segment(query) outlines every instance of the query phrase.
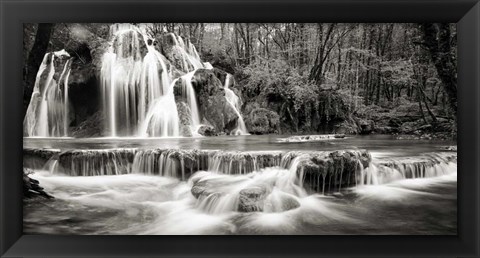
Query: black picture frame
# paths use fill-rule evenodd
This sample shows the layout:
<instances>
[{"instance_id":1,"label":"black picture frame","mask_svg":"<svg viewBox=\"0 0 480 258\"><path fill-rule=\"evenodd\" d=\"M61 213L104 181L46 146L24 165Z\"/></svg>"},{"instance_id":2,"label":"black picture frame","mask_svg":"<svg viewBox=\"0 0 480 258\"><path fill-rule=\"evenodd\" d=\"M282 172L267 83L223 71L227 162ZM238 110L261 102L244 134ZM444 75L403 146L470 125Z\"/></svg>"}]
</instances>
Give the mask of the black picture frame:
<instances>
[{"instance_id":1,"label":"black picture frame","mask_svg":"<svg viewBox=\"0 0 480 258\"><path fill-rule=\"evenodd\" d=\"M1 188L0 257L59 257L63 256L88 257L150 257L154 256L171 257L312 257L354 256L373 257L476 257L480 256L479 245L479 197L480 175L479 171L480 97L480 3L476 0L308 0L263 0L259 1L247 0L184 0L142 1L42 0L1 0L0 9L1 24L0 103L0 180ZM45 22L173 22L414 22L453 22L458 24L458 170L458 236L82 236L22 235L22 95L22 24Z\"/></svg>"}]
</instances>

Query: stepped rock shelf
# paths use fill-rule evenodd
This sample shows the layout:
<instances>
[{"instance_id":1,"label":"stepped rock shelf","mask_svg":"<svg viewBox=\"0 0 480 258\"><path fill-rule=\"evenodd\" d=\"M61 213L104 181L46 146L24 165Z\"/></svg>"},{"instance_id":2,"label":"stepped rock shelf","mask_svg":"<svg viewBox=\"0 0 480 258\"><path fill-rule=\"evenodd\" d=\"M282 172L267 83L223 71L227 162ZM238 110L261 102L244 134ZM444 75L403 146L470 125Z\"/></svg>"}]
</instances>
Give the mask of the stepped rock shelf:
<instances>
[{"instance_id":1,"label":"stepped rock shelf","mask_svg":"<svg viewBox=\"0 0 480 258\"><path fill-rule=\"evenodd\" d=\"M452 163L456 163L457 156L455 152L427 153L421 156L392 159L386 158L372 160L371 154L366 150L306 151L241 151L158 149L139 149L135 148L109 149L70 150L24 148L24 167L32 169L47 169L54 174L63 174L73 176L97 176L130 174L134 173L172 177L184 180L188 179L197 171L208 171L226 175L244 175L270 168L278 168L291 171L300 185L311 191L322 193L329 193L360 184L374 184L385 183L400 179L430 177L448 174L447 166Z\"/></svg>"}]
</instances>

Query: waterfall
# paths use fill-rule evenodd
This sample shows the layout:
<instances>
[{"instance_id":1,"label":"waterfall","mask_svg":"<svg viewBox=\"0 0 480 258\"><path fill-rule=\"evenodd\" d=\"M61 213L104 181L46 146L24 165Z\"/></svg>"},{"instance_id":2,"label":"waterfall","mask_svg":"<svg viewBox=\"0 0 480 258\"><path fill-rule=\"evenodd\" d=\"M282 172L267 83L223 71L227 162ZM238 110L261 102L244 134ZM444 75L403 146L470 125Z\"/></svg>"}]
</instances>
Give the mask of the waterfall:
<instances>
[{"instance_id":1,"label":"waterfall","mask_svg":"<svg viewBox=\"0 0 480 258\"><path fill-rule=\"evenodd\" d=\"M104 112L107 118L106 130L111 137L136 135L155 137L179 136L179 128L178 116L173 93L173 85L164 56L155 49L151 41L136 26L125 24L111 26L111 45L108 52L104 54L102 62L101 75L104 108Z\"/></svg>"},{"instance_id":2,"label":"waterfall","mask_svg":"<svg viewBox=\"0 0 480 258\"><path fill-rule=\"evenodd\" d=\"M200 125L200 114L198 108L195 91L191 82L196 70L194 70L181 77L182 81L182 95L183 99L185 99L190 109L190 126L192 135L198 135L197 131Z\"/></svg>"},{"instance_id":3,"label":"waterfall","mask_svg":"<svg viewBox=\"0 0 480 258\"><path fill-rule=\"evenodd\" d=\"M103 56L101 70L101 84L103 96L104 112L106 119L105 130L109 132L109 136L114 137L125 135L132 135L138 119L142 120L142 115L146 112L140 108L145 108L151 100L160 96L159 87L158 75L146 78L152 65L151 58L145 58L142 62L142 55L140 46L144 44L144 39L135 27L122 24L111 25L110 31L112 39L110 48ZM137 100L141 92L145 94L145 88L150 86L149 97L143 96L139 100L140 110L137 110ZM139 91L140 86L143 91Z\"/></svg>"},{"instance_id":4,"label":"waterfall","mask_svg":"<svg viewBox=\"0 0 480 258\"><path fill-rule=\"evenodd\" d=\"M146 115L146 116L140 127L140 135L148 137L160 137L179 136L179 119L177 107L175 102L175 98L173 92L173 87L175 86L176 80L174 80L170 85L167 93L159 98L154 100Z\"/></svg>"},{"instance_id":5,"label":"waterfall","mask_svg":"<svg viewBox=\"0 0 480 258\"><path fill-rule=\"evenodd\" d=\"M24 135L30 137L55 137L68 136L69 118L68 81L71 69L71 62L70 55L64 50L59 51L46 54L37 73L32 95L30 101L23 123L24 131Z\"/></svg>"},{"instance_id":6,"label":"waterfall","mask_svg":"<svg viewBox=\"0 0 480 258\"><path fill-rule=\"evenodd\" d=\"M303 196L305 192L314 192L324 194L339 192L343 189L368 185L380 185L406 179L427 178L432 178L457 172L456 153L429 153L414 157L371 159L368 151L362 150L334 151L315 151L311 152L297 151L284 152L280 151L242 151L158 149L71 150L63 151L56 149L25 149L24 154L24 167L34 169L44 168L55 174L59 173L74 176L92 176L130 174L141 174L156 175L188 180L195 185L205 190L205 186L199 185L195 179L202 175L211 175L208 177L224 178L222 187L228 186L227 182L246 181L255 182L254 186L274 183L274 188L299 196ZM207 202L203 196L206 206L211 206L220 199L214 198ZM208 191L212 194L217 187L208 184ZM231 188L238 187L239 191L246 188L240 185L232 185Z\"/></svg>"},{"instance_id":7,"label":"waterfall","mask_svg":"<svg viewBox=\"0 0 480 258\"><path fill-rule=\"evenodd\" d=\"M149 39L137 26L126 24L115 24L110 27L111 40L109 50L103 55L101 71L101 84L103 96L103 107L106 118L105 130L107 134L112 137L137 135L143 137L176 137L180 136L179 116L175 101L174 88L179 78L182 83L181 93L191 111L190 124L192 135L197 135L197 131L200 125L200 116L195 93L191 81L197 69L204 68L197 51L193 44L172 33L171 35L174 41L172 47L179 53L183 66L187 68L186 74L176 79L172 78L172 68L165 57L153 46L153 39ZM188 67L192 67L194 71L189 71Z\"/></svg>"},{"instance_id":8,"label":"waterfall","mask_svg":"<svg viewBox=\"0 0 480 258\"><path fill-rule=\"evenodd\" d=\"M192 43L188 40L186 45L182 37L173 34L172 37L174 40L174 45L175 49L179 52L182 58L183 64L183 66L185 70L185 72L189 72L189 65L195 70L202 68L204 68L204 64L202 62L196 49Z\"/></svg>"},{"instance_id":9,"label":"waterfall","mask_svg":"<svg viewBox=\"0 0 480 258\"><path fill-rule=\"evenodd\" d=\"M248 135L248 131L247 130L242 116L240 112L239 113L240 107L240 100L238 96L230 89L229 90L229 85L231 77L231 74L227 74L226 76L224 88L225 92L225 97L227 101L231 106L234 110L238 116L238 125L236 129L233 132L234 135Z\"/></svg>"},{"instance_id":10,"label":"waterfall","mask_svg":"<svg viewBox=\"0 0 480 258\"><path fill-rule=\"evenodd\" d=\"M398 180L406 179L427 178L442 176L457 170L456 157L443 153L436 153L423 156L391 159L386 159L375 161L366 168L361 167L357 184L360 185L375 185L384 184Z\"/></svg>"}]
</instances>

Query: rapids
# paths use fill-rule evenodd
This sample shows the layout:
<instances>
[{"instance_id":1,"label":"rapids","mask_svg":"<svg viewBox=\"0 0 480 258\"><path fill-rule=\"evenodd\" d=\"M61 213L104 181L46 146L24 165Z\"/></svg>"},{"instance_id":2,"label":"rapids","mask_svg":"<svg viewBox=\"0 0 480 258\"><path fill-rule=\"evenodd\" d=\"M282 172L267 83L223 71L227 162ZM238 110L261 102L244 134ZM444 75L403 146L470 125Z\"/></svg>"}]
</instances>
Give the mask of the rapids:
<instances>
[{"instance_id":1,"label":"rapids","mask_svg":"<svg viewBox=\"0 0 480 258\"><path fill-rule=\"evenodd\" d=\"M36 148L43 140L37 138L25 139L24 166L35 170L32 175L55 199L39 202L27 199L24 208L24 229L26 233L55 234L456 234L457 175L456 152L447 150L445 142L419 142L415 145L385 137L356 137L297 143L281 142L282 137L257 136L255 143L245 143L236 150L219 150L227 138L240 143L240 137L226 136L222 138L198 138L203 149L187 149L180 139L157 139L165 148L153 148L130 139L129 147L118 148L116 139L93 143L72 139L51 140L49 149ZM353 146L358 141L363 141L364 151ZM278 143L283 146L292 145L284 151L277 150Z\"/></svg>"}]
</instances>

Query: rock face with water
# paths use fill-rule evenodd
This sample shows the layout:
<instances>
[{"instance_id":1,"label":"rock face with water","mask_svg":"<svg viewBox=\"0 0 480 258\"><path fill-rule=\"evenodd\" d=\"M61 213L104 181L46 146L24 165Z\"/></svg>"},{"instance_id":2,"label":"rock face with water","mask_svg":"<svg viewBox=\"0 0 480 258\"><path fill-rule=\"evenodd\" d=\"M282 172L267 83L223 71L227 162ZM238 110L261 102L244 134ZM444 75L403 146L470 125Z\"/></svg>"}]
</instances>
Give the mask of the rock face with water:
<instances>
[{"instance_id":1,"label":"rock face with water","mask_svg":"<svg viewBox=\"0 0 480 258\"><path fill-rule=\"evenodd\" d=\"M23 123L24 135L29 136L53 137L66 136L68 133L68 127L70 120L68 93L68 80L71 69L71 56L64 50L48 53L46 53L37 74L33 91Z\"/></svg>"},{"instance_id":2,"label":"rock face with water","mask_svg":"<svg viewBox=\"0 0 480 258\"><path fill-rule=\"evenodd\" d=\"M229 133L238 126L238 115L225 98L225 91L221 82L210 69L200 69L196 71L192 80L192 84L197 95L199 110L206 120L208 120L217 132L222 132Z\"/></svg>"},{"instance_id":3,"label":"rock face with water","mask_svg":"<svg viewBox=\"0 0 480 258\"><path fill-rule=\"evenodd\" d=\"M195 47L189 40L172 33L163 33L155 39L144 33L141 28L131 24L112 24L109 29L108 38L100 38L90 31L87 25L71 25L77 34L71 36L74 41L67 50L47 54L43 64L44 68L39 70L37 93L33 93L29 110L31 115L25 120L25 136L66 136L87 137L109 136L113 137L124 136L162 137L171 136L195 136L202 120L206 120L205 126L213 126L214 130L204 126L202 135L230 134L238 127L239 111L228 102L223 85L216 75L225 80L226 73L217 69L215 74L210 63L203 63ZM66 66L71 67L71 76L65 75ZM97 122L103 126L102 132L98 133ZM189 81L195 81L196 86L194 91ZM48 121L39 126L34 118L40 121ZM60 89L44 91L46 87ZM232 88L239 100L239 92ZM48 108L35 107L49 104ZM39 111L46 113L39 118ZM173 90L175 101L170 97ZM43 97L45 91L51 95ZM103 115L105 119L99 119L98 115ZM190 120L187 125L187 112ZM187 105L182 104L177 101L184 101ZM63 51L68 58L63 58ZM65 91L72 91L69 96Z\"/></svg>"},{"instance_id":4,"label":"rock face with water","mask_svg":"<svg viewBox=\"0 0 480 258\"><path fill-rule=\"evenodd\" d=\"M308 158L303 160L300 166L298 167L297 172L303 179L304 186L316 192L324 193L329 192L338 191L343 188L352 186L357 183L356 175L371 164L371 156L369 152L365 150L344 150L342 151L311 153Z\"/></svg>"},{"instance_id":5,"label":"rock face with water","mask_svg":"<svg viewBox=\"0 0 480 258\"><path fill-rule=\"evenodd\" d=\"M157 37L158 44L156 44L157 49L171 62L175 68L183 72L193 71L194 67L184 60L184 55L182 52L181 46L179 45L178 36L172 33L168 33L161 36Z\"/></svg>"}]
</instances>

